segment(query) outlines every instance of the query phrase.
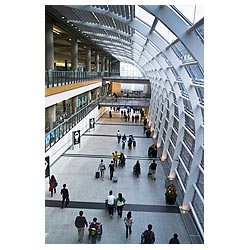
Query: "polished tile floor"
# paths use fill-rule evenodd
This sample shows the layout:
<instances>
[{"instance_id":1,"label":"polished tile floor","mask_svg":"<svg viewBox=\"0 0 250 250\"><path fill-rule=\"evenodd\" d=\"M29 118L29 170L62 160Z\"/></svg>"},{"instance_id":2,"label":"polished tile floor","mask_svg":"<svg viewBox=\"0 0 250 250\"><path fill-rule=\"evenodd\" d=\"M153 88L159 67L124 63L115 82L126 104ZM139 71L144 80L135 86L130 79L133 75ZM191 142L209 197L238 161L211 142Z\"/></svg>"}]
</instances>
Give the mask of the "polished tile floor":
<instances>
[{"instance_id":1,"label":"polished tile floor","mask_svg":"<svg viewBox=\"0 0 250 250\"><path fill-rule=\"evenodd\" d=\"M155 244L167 244L174 233L178 233L181 244L191 244L190 237L183 222L181 214L177 205L172 206L166 205L164 196L165 188L165 181L166 177L159 159L157 161L156 181L147 176L149 164L153 161L147 157L148 147L153 144L152 138L147 138L143 133L143 124L139 122L138 123L126 122L119 113L113 113L113 117L109 118L106 112L102 118L96 122L95 128L85 134L81 138L81 145L67 150L51 167L51 175L54 174L58 182L57 193L51 198L48 189L48 178L45 179L45 244L91 244L88 238L86 229L83 241L78 243L77 238L77 231L73 222L81 209L89 222L93 217L97 217L103 224L103 232L101 240L96 244L139 244L141 232L146 229L148 224L152 224L156 239ZM118 218L116 213L112 220L104 206L104 202L110 189L116 196L120 191L126 199L126 203L123 213L123 218L130 209L134 222L132 228L132 233L127 239L125 236L125 227L123 219ZM123 152L127 157L125 168L118 167L115 173L118 178L118 183L113 183L109 178L109 169L106 170L104 180L95 178L95 173L98 167L100 160L103 159L107 167L110 162L114 151ZM127 146L122 151L121 144L117 143L116 133L118 129L125 135L133 134L138 145L130 150ZM68 208L61 209L60 204L61 199L60 190L64 183L68 186L71 201ZM137 159L141 164L141 175L137 178L133 176L132 169Z\"/></svg>"}]
</instances>

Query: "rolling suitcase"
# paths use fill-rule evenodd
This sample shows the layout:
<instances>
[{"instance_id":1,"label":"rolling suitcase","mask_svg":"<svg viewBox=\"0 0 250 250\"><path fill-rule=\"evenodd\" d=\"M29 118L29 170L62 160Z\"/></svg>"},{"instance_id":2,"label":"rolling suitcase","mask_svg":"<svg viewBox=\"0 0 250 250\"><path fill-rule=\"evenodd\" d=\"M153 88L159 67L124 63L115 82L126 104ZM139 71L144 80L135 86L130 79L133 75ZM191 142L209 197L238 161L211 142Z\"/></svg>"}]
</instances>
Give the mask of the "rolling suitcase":
<instances>
[{"instance_id":1,"label":"rolling suitcase","mask_svg":"<svg viewBox=\"0 0 250 250\"><path fill-rule=\"evenodd\" d=\"M112 183L117 183L118 179L117 176L113 176L112 181L114 182Z\"/></svg>"},{"instance_id":2,"label":"rolling suitcase","mask_svg":"<svg viewBox=\"0 0 250 250\"><path fill-rule=\"evenodd\" d=\"M100 176L100 172L98 170L95 174L95 178L99 178Z\"/></svg>"}]
</instances>

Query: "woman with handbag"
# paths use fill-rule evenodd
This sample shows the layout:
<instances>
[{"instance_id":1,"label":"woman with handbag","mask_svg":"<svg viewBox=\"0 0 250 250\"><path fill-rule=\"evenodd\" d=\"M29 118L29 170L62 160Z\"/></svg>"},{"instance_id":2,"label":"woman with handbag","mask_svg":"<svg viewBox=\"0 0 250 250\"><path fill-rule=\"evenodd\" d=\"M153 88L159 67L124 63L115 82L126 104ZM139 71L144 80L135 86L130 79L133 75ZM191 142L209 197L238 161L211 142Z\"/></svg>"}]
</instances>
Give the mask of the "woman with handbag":
<instances>
[{"instance_id":1,"label":"woman with handbag","mask_svg":"<svg viewBox=\"0 0 250 250\"><path fill-rule=\"evenodd\" d=\"M50 185L49 190L51 193L51 197L53 197L53 190L55 194L56 192L56 188L58 184L55 177L53 176L55 175L52 175L49 182Z\"/></svg>"}]
</instances>

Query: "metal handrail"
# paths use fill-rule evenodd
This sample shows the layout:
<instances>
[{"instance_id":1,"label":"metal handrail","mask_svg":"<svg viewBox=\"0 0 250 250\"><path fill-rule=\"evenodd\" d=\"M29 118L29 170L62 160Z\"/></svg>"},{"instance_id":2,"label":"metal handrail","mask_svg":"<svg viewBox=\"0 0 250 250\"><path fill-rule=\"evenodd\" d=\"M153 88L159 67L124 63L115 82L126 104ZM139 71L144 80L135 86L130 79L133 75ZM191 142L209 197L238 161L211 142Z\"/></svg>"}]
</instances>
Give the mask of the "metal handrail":
<instances>
[{"instance_id":1,"label":"metal handrail","mask_svg":"<svg viewBox=\"0 0 250 250\"><path fill-rule=\"evenodd\" d=\"M96 107L97 107L100 100L101 99L96 99L89 104L78 111L75 114L68 118L64 119L64 121L60 124L45 134L45 152L46 152L54 145L66 134L75 126L85 117Z\"/></svg>"},{"instance_id":2,"label":"metal handrail","mask_svg":"<svg viewBox=\"0 0 250 250\"><path fill-rule=\"evenodd\" d=\"M52 71L45 71L45 84L46 88L49 88L59 86L81 82L89 80L97 79L103 77L115 77L120 75L120 72L99 72L93 71L89 72L85 71L56 71L50 70Z\"/></svg>"}]
</instances>

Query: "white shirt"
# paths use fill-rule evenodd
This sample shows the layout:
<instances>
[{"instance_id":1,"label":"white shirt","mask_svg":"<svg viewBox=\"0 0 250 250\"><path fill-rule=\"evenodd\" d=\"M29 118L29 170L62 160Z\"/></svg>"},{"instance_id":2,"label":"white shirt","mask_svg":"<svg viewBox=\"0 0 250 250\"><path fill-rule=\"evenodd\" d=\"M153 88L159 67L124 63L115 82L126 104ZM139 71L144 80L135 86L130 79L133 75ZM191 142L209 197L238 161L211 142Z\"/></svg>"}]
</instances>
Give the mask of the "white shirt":
<instances>
[{"instance_id":1,"label":"white shirt","mask_svg":"<svg viewBox=\"0 0 250 250\"><path fill-rule=\"evenodd\" d=\"M115 201L116 197L112 194L113 195L108 195L107 197L108 205L114 205L115 203Z\"/></svg>"}]
</instances>

